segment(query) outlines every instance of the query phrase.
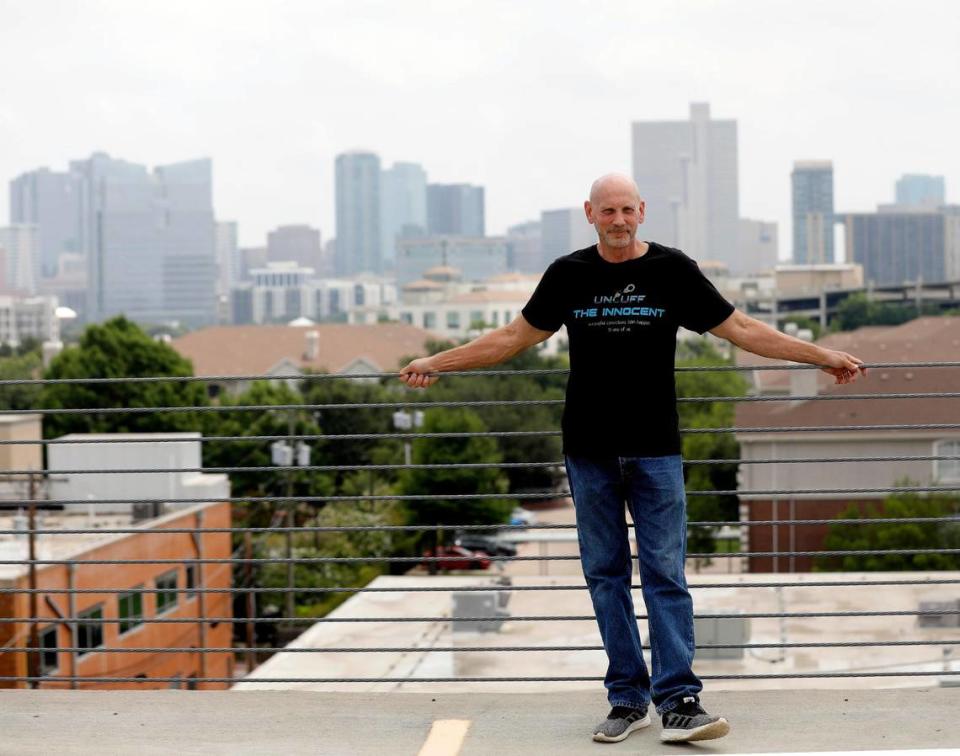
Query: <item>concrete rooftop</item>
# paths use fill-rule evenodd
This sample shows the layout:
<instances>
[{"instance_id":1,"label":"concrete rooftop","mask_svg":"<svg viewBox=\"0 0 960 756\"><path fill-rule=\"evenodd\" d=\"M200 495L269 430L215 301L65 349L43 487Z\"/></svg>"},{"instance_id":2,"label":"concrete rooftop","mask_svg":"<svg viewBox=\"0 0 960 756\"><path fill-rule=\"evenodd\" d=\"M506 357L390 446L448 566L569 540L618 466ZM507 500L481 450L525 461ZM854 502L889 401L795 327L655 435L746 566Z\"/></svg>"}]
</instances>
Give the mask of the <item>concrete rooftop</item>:
<instances>
[{"instance_id":1,"label":"concrete rooftop","mask_svg":"<svg viewBox=\"0 0 960 756\"><path fill-rule=\"evenodd\" d=\"M469 756L479 754L757 753L880 751L960 748L960 731L954 726L960 701L960 688L892 690L736 691L704 694L704 706L727 717L733 730L725 739L684 746L668 746L659 742L659 721L618 744L595 744L590 737L594 723L607 713L602 692L490 694L478 686L470 694L389 693L326 693L295 691L226 692L144 691L0 691L0 753L7 755L55 754L364 754ZM452 721L467 729L464 738L451 737L435 750L424 747L435 723Z\"/></svg>"}]
</instances>

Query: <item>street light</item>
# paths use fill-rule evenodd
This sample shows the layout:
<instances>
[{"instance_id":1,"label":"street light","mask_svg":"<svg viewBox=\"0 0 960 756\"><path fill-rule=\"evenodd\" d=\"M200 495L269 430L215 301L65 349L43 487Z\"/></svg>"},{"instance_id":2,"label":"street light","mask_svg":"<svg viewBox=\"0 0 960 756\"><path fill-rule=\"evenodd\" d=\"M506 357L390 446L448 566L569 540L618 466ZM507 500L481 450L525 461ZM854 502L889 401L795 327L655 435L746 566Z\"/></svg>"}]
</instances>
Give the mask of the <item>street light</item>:
<instances>
[{"instance_id":1,"label":"street light","mask_svg":"<svg viewBox=\"0 0 960 756\"><path fill-rule=\"evenodd\" d=\"M291 441L294 434L294 416L291 411L288 418L290 442L279 440L271 444L271 455L272 465L280 467L309 466L311 458L311 447L301 440L297 441L295 447ZM292 472L287 474L286 497L286 553L287 575L286 616L293 617L295 610L294 592L295 582L293 555L293 543L294 509L292 500L293 488L293 477Z\"/></svg>"},{"instance_id":2,"label":"street light","mask_svg":"<svg viewBox=\"0 0 960 756\"><path fill-rule=\"evenodd\" d=\"M393 413L393 422L396 429L403 431L419 428L423 425L424 417L423 411L415 411L411 412L404 410L399 410ZM411 441L408 437L404 439L404 459L407 466L411 465Z\"/></svg>"}]
</instances>

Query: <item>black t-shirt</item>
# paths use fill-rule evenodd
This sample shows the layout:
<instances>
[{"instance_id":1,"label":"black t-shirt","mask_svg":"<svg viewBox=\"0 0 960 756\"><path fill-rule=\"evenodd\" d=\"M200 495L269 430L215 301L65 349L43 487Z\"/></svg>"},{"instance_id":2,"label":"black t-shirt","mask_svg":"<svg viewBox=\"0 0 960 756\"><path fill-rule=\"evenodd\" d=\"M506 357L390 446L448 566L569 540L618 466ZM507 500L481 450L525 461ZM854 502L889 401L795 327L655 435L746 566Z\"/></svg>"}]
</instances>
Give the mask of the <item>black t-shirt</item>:
<instances>
[{"instance_id":1,"label":"black t-shirt","mask_svg":"<svg viewBox=\"0 0 960 756\"><path fill-rule=\"evenodd\" d=\"M696 263L680 251L651 242L644 256L615 264L602 259L595 244L557 259L549 266L521 314L533 327L552 332L566 324L569 340L570 371L563 417L563 452L579 456L661 456L681 453L674 376L677 326L703 333L722 323L735 310L700 271Z\"/></svg>"}]
</instances>

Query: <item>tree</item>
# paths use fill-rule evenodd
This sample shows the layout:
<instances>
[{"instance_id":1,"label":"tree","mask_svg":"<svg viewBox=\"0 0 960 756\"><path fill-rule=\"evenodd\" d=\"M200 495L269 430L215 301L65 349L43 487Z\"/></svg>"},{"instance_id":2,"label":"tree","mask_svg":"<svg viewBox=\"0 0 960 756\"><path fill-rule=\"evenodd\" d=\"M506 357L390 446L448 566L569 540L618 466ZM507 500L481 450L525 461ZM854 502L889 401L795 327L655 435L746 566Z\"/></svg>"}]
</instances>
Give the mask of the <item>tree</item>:
<instances>
[{"instance_id":1,"label":"tree","mask_svg":"<svg viewBox=\"0 0 960 756\"><path fill-rule=\"evenodd\" d=\"M837 518L862 520L865 524L831 524L824 545L826 550L836 551L934 549L954 549L960 547L960 523L925 522L911 523L866 523L887 518L922 518L956 516L960 510L960 501L956 496L938 495L921 496L914 492L893 494L885 499L881 506L869 505L864 513L856 505L850 505ZM960 569L960 554L899 554L851 555L839 557L822 556L815 559L814 571L878 571L951 570ZM898 486L918 485L914 482L906 480L898 482Z\"/></svg>"},{"instance_id":2,"label":"tree","mask_svg":"<svg viewBox=\"0 0 960 756\"><path fill-rule=\"evenodd\" d=\"M302 381L302 401L307 404L362 404L395 402L404 397L404 387L395 379L386 385L353 379L327 378ZM315 464L340 465L398 464L403 462L403 449L399 439L370 439L318 441L314 447ZM354 409L325 409L317 413L321 432L326 435L385 434L394 432L392 408L358 408ZM334 489L338 491L347 487L360 488L384 481L396 482L397 475L388 471L356 472L341 471L333 474Z\"/></svg>"},{"instance_id":3,"label":"tree","mask_svg":"<svg viewBox=\"0 0 960 756\"><path fill-rule=\"evenodd\" d=\"M746 394L746 382L737 372L677 372L676 382L678 398L710 396L742 396ZM734 423L735 404L731 402L717 402L691 403L684 402L677 404L681 428L731 427ZM739 446L732 434L687 434L683 436L682 446L684 459L718 460L739 458ZM736 490L738 465L732 462L728 464L685 465L685 483L688 491L709 490ZM736 521L739 516L738 498L733 495L721 496L690 496L688 502L688 518L691 525L697 521ZM714 535L717 527L694 526L689 531L688 548L693 553L712 553L715 549ZM698 348L696 358L678 360L678 367L707 367L728 365L705 339Z\"/></svg>"},{"instance_id":4,"label":"tree","mask_svg":"<svg viewBox=\"0 0 960 756\"><path fill-rule=\"evenodd\" d=\"M480 377L444 377L429 390L431 401L452 401L563 400L567 376L563 374L541 375L513 375L511 371L556 369L569 367L565 359L541 356L535 349L529 349L516 357L491 369L503 375ZM529 404L519 408L515 405L495 405L472 408L487 428L505 432L559 430L562 405ZM498 436L493 438L503 462L513 463L559 462L562 458L560 436L533 435L529 436ZM562 467L517 467L504 469L510 491L522 499L523 492L553 490L562 479ZM450 347L449 343L435 342L429 345L431 353Z\"/></svg>"},{"instance_id":5,"label":"tree","mask_svg":"<svg viewBox=\"0 0 960 756\"><path fill-rule=\"evenodd\" d=\"M77 347L67 348L53 359L43 377L49 379L76 378L118 378L170 376L192 376L192 363L166 344L154 340L135 324L121 315L101 324L87 326ZM204 386L197 382L167 381L139 383L120 382L105 384L56 384L45 386L39 397L40 406L52 409L100 408L201 407L209 404ZM150 432L200 430L198 413L185 411L166 413L68 414L48 416L44 424L45 436L51 437L74 432Z\"/></svg>"},{"instance_id":6,"label":"tree","mask_svg":"<svg viewBox=\"0 0 960 756\"><path fill-rule=\"evenodd\" d=\"M878 302L870 300L865 293L856 293L849 296L838 305L836 313L831 323L831 331L845 331L854 330L862 326L873 325L898 325L924 315L941 315L941 311L935 304L925 303L918 308L914 302Z\"/></svg>"},{"instance_id":7,"label":"tree","mask_svg":"<svg viewBox=\"0 0 960 756\"><path fill-rule=\"evenodd\" d=\"M453 495L506 493L507 479L497 468L453 467L438 469L414 469L405 471L400 478L399 492L406 495L427 495L448 494ZM421 499L409 501L405 504L409 524L494 524L506 521L515 504L511 499ZM472 436L463 438L422 438L414 441L412 459L415 464L495 463L500 461L500 454L494 439L487 437ZM427 433L470 432L481 432L487 429L476 413L464 408L427 411L422 430Z\"/></svg>"},{"instance_id":8,"label":"tree","mask_svg":"<svg viewBox=\"0 0 960 756\"><path fill-rule=\"evenodd\" d=\"M0 358L0 380L37 379L42 371L42 359L39 351L30 351L23 354L17 354L10 350L10 354ZM0 392L0 411L7 410L25 410L38 408L41 390L39 386L34 385L4 386Z\"/></svg>"}]
</instances>

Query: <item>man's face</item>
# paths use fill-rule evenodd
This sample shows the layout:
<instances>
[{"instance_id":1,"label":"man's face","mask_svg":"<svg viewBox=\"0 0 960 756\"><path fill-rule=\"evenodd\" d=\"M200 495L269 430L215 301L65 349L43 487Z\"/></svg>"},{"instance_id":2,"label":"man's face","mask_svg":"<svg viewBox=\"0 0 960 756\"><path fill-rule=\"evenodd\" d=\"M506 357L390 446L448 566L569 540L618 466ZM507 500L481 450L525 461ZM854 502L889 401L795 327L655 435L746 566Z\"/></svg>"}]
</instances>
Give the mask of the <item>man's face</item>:
<instances>
[{"instance_id":1,"label":"man's face","mask_svg":"<svg viewBox=\"0 0 960 756\"><path fill-rule=\"evenodd\" d=\"M592 202L586 201L585 208L588 220L595 228L601 241L607 246L615 248L631 247L635 240L638 226L643 220L645 204L630 191L610 190L602 193Z\"/></svg>"}]
</instances>

